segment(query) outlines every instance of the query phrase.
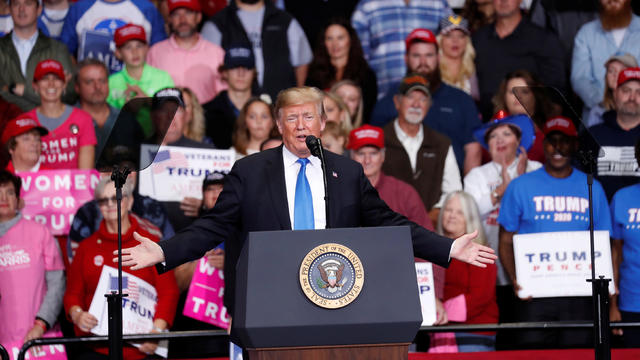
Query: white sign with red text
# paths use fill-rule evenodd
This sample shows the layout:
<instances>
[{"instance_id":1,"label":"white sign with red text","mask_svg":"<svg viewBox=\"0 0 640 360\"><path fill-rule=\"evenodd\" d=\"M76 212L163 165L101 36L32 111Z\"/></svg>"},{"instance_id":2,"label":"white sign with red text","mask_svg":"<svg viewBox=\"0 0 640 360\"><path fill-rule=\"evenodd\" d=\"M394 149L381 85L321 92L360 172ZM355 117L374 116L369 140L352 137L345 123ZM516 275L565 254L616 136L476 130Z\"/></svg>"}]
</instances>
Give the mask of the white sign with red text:
<instances>
[{"instance_id":1,"label":"white sign with red text","mask_svg":"<svg viewBox=\"0 0 640 360\"><path fill-rule=\"evenodd\" d=\"M422 313L423 323L422 321L422 326L429 326L433 325L437 318L436 313L435 292L432 265L430 262L416 262L415 265L417 278L417 282Z\"/></svg>"},{"instance_id":2,"label":"white sign with red text","mask_svg":"<svg viewBox=\"0 0 640 360\"><path fill-rule=\"evenodd\" d=\"M123 271L122 274L122 292L129 295L122 299L123 316L122 314L123 334L141 334L150 333L153 328L153 321L157 303L157 292L154 286L140 278ZM118 272L116 268L104 265L88 312L95 316L98 320L98 325L90 330L92 333L98 335L108 335L108 312L107 299L104 295L118 290ZM168 354L168 341L160 341L156 350L156 354L166 358ZM140 346L134 343L133 346Z\"/></svg>"},{"instance_id":3,"label":"white sign with red text","mask_svg":"<svg viewBox=\"0 0 640 360\"><path fill-rule=\"evenodd\" d=\"M140 183L139 189L140 193L159 201L182 201L185 197L202 198L202 183L205 176L215 171L229 172L235 160L235 150L221 150L168 146L162 146L158 149L157 145L141 145L141 164L148 164L152 155L157 151L153 163L139 173Z\"/></svg>"},{"instance_id":4,"label":"white sign with red text","mask_svg":"<svg viewBox=\"0 0 640 360\"><path fill-rule=\"evenodd\" d=\"M521 288L518 294L520 298L532 297L536 298L551 297L588 296L592 295L592 285L585 280L591 278L591 265L589 231L572 231L570 232L552 232L514 235L513 242L517 281ZM596 277L603 274L606 278L613 279L613 275L609 235L609 231L594 231ZM609 284L609 293L614 293L615 286L612 280Z\"/></svg>"},{"instance_id":5,"label":"white sign with red text","mask_svg":"<svg viewBox=\"0 0 640 360\"><path fill-rule=\"evenodd\" d=\"M25 205L22 213L25 218L31 219L48 227L53 235L64 235L68 233L76 211L85 203L93 199L94 191L99 179L99 173L95 170L41 170L37 172L22 172L18 174L22 180L22 186L20 196L24 201Z\"/></svg>"}]
</instances>

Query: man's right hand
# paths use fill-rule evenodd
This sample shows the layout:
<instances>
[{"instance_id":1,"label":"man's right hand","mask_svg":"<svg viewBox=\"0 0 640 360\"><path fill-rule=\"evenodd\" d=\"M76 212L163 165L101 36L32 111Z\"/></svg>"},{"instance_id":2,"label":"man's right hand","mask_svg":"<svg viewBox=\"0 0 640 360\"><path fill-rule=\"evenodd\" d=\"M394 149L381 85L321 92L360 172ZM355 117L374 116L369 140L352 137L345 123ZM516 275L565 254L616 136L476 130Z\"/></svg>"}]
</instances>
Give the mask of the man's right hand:
<instances>
[{"instance_id":1,"label":"man's right hand","mask_svg":"<svg viewBox=\"0 0 640 360\"><path fill-rule=\"evenodd\" d=\"M126 267L131 267L131 270L137 270L155 265L164 261L165 259L162 248L155 242L134 232L133 236L140 244L134 247L128 248L122 250L122 265ZM116 249L112 254L117 257L113 258L114 263L118 261L117 255L118 253Z\"/></svg>"}]
</instances>

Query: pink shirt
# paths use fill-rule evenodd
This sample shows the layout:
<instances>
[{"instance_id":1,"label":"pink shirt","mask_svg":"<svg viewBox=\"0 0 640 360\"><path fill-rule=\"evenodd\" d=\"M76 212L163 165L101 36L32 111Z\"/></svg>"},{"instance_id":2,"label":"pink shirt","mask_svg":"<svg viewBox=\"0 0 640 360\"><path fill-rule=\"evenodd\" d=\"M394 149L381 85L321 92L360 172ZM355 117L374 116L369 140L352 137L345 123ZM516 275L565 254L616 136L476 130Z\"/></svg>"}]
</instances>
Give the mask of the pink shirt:
<instances>
[{"instance_id":1,"label":"pink shirt","mask_svg":"<svg viewBox=\"0 0 640 360\"><path fill-rule=\"evenodd\" d=\"M78 169L79 148L86 145L97 145L93 121L90 115L81 109L73 108L73 109L67 120L55 129L49 129L49 133L42 138L42 146L41 165L53 170L58 169ZM37 110L34 109L29 112L37 119Z\"/></svg>"},{"instance_id":2,"label":"pink shirt","mask_svg":"<svg viewBox=\"0 0 640 360\"><path fill-rule=\"evenodd\" d=\"M197 43L191 49L185 49L178 46L173 35L167 39L159 42L152 46L147 55L147 63L152 66L167 71L177 87L189 87L196 95L199 102L203 104L211 100L221 91L226 89L227 85L222 80L218 70L224 59L224 49L200 37Z\"/></svg>"},{"instance_id":3,"label":"pink shirt","mask_svg":"<svg viewBox=\"0 0 640 360\"><path fill-rule=\"evenodd\" d=\"M22 218L0 238L0 343L6 344L10 342L22 341L29 330L33 327L35 319L46 292L45 271L64 270L63 262L56 241L46 227L33 221Z\"/></svg>"}]
</instances>

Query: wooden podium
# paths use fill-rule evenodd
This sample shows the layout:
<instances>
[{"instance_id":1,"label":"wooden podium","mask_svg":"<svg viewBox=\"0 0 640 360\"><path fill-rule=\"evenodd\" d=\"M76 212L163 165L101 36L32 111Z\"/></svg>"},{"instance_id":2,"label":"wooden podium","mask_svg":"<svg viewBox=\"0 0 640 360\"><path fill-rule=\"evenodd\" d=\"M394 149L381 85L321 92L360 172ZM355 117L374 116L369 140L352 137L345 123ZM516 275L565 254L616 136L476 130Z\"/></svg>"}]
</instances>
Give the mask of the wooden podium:
<instances>
[{"instance_id":1,"label":"wooden podium","mask_svg":"<svg viewBox=\"0 0 640 360\"><path fill-rule=\"evenodd\" d=\"M235 304L230 340L248 350L249 360L325 359L329 360L352 359L408 359L408 346L414 338L422 321L409 227L381 227L296 231L250 232L237 264ZM302 262L312 249L328 243L339 244L350 249L359 259L365 276L359 295L346 306L332 309L319 306L306 296L301 285Z\"/></svg>"}]
</instances>

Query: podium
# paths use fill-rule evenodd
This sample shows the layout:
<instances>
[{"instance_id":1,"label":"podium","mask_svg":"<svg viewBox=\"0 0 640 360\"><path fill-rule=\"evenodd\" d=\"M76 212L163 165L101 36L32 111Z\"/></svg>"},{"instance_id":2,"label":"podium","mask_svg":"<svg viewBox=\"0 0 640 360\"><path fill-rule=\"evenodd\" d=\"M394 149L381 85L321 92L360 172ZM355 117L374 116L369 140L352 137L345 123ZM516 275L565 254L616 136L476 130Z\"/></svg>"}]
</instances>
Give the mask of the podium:
<instances>
[{"instance_id":1,"label":"podium","mask_svg":"<svg viewBox=\"0 0 640 360\"><path fill-rule=\"evenodd\" d=\"M408 345L414 338L422 322L410 230L404 227L352 228L320 230L254 232L249 234L239 259L236 271L235 316L232 323L231 339L248 351L250 360L286 359L408 359ZM338 303L336 308L322 307Z\"/></svg>"}]
</instances>

